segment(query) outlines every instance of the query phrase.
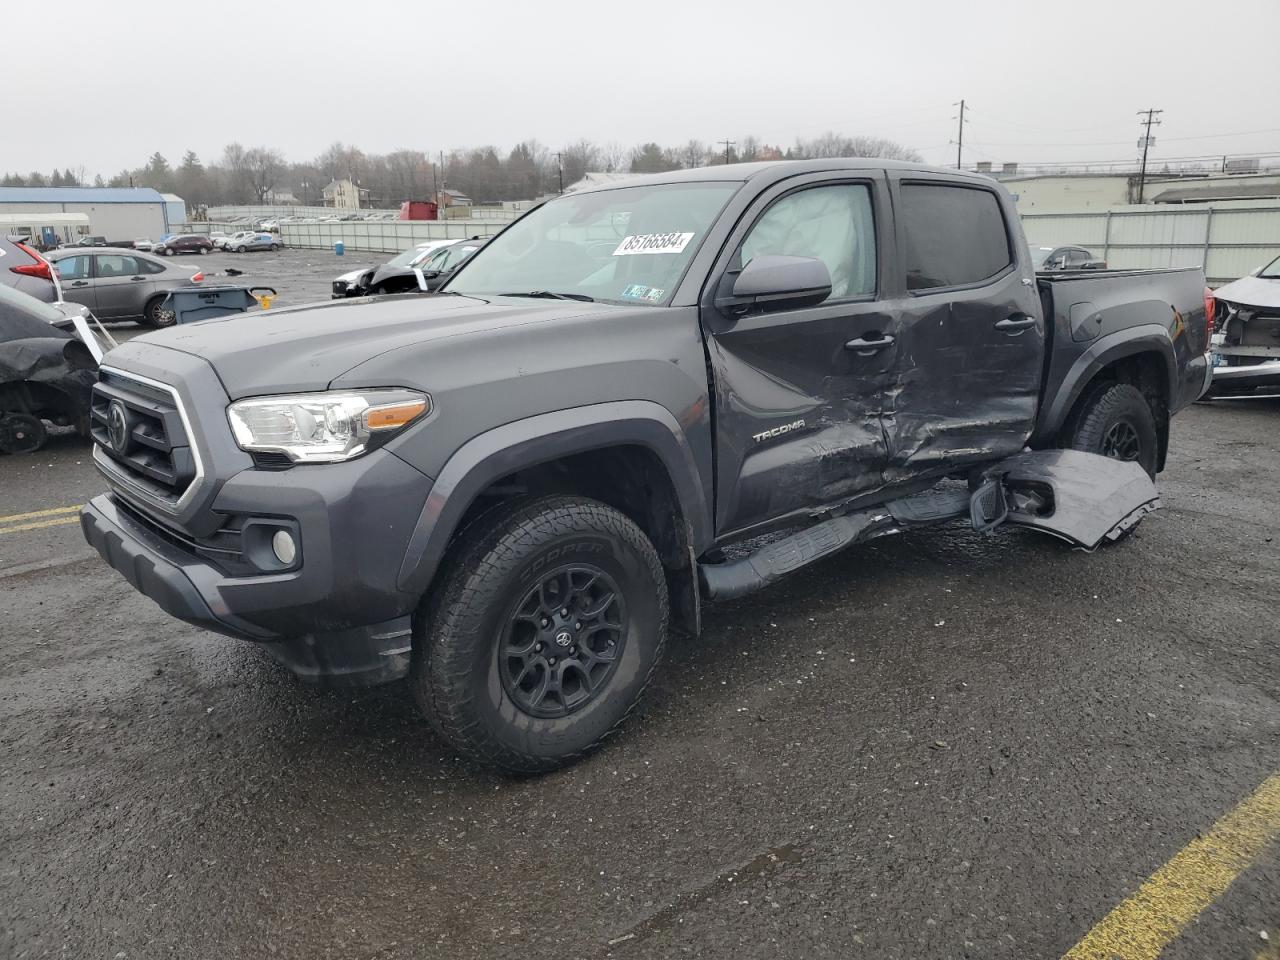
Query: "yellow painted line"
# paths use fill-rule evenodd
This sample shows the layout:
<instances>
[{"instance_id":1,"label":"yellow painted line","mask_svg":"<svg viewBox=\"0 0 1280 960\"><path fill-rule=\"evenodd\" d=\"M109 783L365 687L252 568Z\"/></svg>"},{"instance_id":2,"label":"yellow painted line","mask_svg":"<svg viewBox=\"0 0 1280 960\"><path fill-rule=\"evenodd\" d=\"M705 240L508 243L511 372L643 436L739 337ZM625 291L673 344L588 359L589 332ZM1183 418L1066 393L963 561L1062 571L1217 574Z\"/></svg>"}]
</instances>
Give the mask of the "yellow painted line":
<instances>
[{"instance_id":1,"label":"yellow painted line","mask_svg":"<svg viewBox=\"0 0 1280 960\"><path fill-rule=\"evenodd\" d=\"M1162 951L1180 932L1227 889L1280 834L1280 774L1271 776L1252 794L1199 837L1189 843L1083 937L1062 960L1157 960Z\"/></svg>"},{"instance_id":2,"label":"yellow painted line","mask_svg":"<svg viewBox=\"0 0 1280 960\"><path fill-rule=\"evenodd\" d=\"M78 513L81 509L80 505L54 508L19 514L4 516L0 516L0 523L14 522L71 513Z\"/></svg>"},{"instance_id":3,"label":"yellow painted line","mask_svg":"<svg viewBox=\"0 0 1280 960\"><path fill-rule=\"evenodd\" d=\"M0 528L0 535L44 528L67 524L78 523L80 519L78 515L73 516L25 524L4 527Z\"/></svg>"}]
</instances>

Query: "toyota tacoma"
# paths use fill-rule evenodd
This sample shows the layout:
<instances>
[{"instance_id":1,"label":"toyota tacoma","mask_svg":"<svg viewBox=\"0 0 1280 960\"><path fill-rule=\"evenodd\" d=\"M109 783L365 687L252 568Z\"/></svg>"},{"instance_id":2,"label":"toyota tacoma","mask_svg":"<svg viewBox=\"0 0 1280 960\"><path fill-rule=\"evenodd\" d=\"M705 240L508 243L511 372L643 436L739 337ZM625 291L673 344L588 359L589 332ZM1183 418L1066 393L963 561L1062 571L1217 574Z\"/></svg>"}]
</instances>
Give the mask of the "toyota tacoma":
<instances>
[{"instance_id":1,"label":"toyota tacoma","mask_svg":"<svg viewBox=\"0 0 1280 960\"><path fill-rule=\"evenodd\" d=\"M553 199L507 227L434 294L337 301L237 319L214 319L137 337L105 357L91 402L95 462L110 489L83 508L83 533L109 564L174 617L262 645L304 679L329 683L377 683L405 678L428 721L463 755L506 771L542 771L583 756L619 727L656 671L670 623L696 635L703 601L740 596L841 548L923 524L963 518L985 532L1006 521L1046 531L1086 550L1123 537L1158 500L1152 481L1167 459L1170 416L1202 394L1210 376L1203 275L1199 269L1036 274L1011 198L1000 184L980 175L881 160L823 160L722 166L642 177Z\"/></svg>"}]
</instances>

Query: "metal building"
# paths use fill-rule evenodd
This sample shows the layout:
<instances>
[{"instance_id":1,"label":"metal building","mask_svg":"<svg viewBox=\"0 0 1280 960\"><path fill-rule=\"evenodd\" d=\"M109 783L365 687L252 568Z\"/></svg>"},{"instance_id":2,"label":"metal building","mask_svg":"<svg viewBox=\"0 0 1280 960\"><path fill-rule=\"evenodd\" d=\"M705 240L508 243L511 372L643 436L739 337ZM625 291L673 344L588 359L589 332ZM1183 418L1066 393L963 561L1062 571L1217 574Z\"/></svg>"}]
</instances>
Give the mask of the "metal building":
<instances>
[{"instance_id":1,"label":"metal building","mask_svg":"<svg viewBox=\"0 0 1280 960\"><path fill-rule=\"evenodd\" d=\"M106 237L108 241L130 242L143 237L157 239L180 225L170 222L168 205L164 196L150 188L19 187L0 187L0 214L29 215L43 213L88 214L91 234Z\"/></svg>"}]
</instances>

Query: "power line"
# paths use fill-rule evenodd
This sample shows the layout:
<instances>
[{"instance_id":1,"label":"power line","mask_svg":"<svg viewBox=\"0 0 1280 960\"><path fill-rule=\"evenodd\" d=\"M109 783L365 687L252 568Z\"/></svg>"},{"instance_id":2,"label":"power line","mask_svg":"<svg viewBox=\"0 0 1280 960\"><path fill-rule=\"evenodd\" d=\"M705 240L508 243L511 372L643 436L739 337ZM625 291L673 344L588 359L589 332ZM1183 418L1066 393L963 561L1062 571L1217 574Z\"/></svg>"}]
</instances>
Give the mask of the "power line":
<instances>
[{"instance_id":1,"label":"power line","mask_svg":"<svg viewBox=\"0 0 1280 960\"><path fill-rule=\"evenodd\" d=\"M735 141L730 140L726 140L716 141L716 143L724 145L725 151L725 163L727 166L730 162L730 148L736 145Z\"/></svg>"}]
</instances>

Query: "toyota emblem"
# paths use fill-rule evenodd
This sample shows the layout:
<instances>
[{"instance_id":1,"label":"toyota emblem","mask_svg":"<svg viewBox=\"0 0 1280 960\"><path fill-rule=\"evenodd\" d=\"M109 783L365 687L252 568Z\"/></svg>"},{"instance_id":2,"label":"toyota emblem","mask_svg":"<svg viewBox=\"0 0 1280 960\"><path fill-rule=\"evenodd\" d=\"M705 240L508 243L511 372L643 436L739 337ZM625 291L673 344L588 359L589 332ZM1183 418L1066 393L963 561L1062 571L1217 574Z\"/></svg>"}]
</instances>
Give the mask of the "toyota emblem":
<instances>
[{"instance_id":1,"label":"toyota emblem","mask_svg":"<svg viewBox=\"0 0 1280 960\"><path fill-rule=\"evenodd\" d=\"M113 400L109 408L107 430L110 446L118 453L123 455L127 452L130 440L128 418L124 404L119 400Z\"/></svg>"}]
</instances>

